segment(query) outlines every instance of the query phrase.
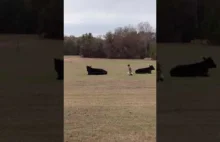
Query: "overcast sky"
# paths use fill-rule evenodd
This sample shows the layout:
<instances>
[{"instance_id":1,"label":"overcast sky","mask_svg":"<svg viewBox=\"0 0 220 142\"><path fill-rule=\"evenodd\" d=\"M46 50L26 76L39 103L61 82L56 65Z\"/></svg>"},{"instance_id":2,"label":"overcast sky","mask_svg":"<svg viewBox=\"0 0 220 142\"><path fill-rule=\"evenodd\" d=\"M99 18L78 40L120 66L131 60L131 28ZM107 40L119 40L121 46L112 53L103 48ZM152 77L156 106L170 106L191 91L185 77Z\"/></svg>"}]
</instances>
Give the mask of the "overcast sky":
<instances>
[{"instance_id":1,"label":"overcast sky","mask_svg":"<svg viewBox=\"0 0 220 142\"><path fill-rule=\"evenodd\" d=\"M109 31L113 31L115 28L130 25L128 24L135 25L141 22L149 22L152 27L156 29L156 0L64 0L64 35L70 35L79 36L85 33L91 32L94 36L104 34Z\"/></svg>"}]
</instances>

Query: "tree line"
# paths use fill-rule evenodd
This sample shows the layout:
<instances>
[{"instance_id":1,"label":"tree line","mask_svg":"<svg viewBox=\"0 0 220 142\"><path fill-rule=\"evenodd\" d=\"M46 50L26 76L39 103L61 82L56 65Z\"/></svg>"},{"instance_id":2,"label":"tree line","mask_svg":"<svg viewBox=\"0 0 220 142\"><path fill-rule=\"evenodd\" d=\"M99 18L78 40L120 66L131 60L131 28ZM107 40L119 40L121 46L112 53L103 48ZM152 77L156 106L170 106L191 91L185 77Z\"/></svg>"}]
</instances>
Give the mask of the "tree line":
<instances>
[{"instance_id":1,"label":"tree line","mask_svg":"<svg viewBox=\"0 0 220 142\"><path fill-rule=\"evenodd\" d=\"M154 30L148 22L141 22L135 27L131 25L130 25L123 27L119 27L114 30L114 32L109 31L103 36L99 36L95 37L90 33L83 34L83 35L79 37L71 36L65 36L64 39L64 54L67 55L79 55L83 57L101 58L122 59L143 59L147 57L155 59L156 57L156 34Z\"/></svg>"},{"instance_id":2,"label":"tree line","mask_svg":"<svg viewBox=\"0 0 220 142\"><path fill-rule=\"evenodd\" d=\"M157 42L190 42L190 40L198 38L199 39L207 39L216 44L220 44L220 11L219 7L220 1L212 0L207 1L203 0L169 0L169 2L161 0L157 2ZM0 3L0 10L1 8L0 17L1 24L0 29L0 33L6 33L29 34L35 34L44 35L45 38L63 39L63 7L63 0L48 0L44 1L34 0L1 0Z\"/></svg>"},{"instance_id":3,"label":"tree line","mask_svg":"<svg viewBox=\"0 0 220 142\"><path fill-rule=\"evenodd\" d=\"M220 9L218 8L220 3L219 1L209 0L210 1L200 0L169 0L169 2L160 0L161 1L157 1L157 42L189 42L194 39L205 39L209 40L212 44L220 44Z\"/></svg>"},{"instance_id":4,"label":"tree line","mask_svg":"<svg viewBox=\"0 0 220 142\"><path fill-rule=\"evenodd\" d=\"M61 39L63 39L63 0L54 0L56 1L50 0L43 1L35 0L1 0L0 3L0 10L1 8L0 17L1 24L0 29L0 33L4 33L25 34L35 34L44 35L44 38Z\"/></svg>"}]
</instances>

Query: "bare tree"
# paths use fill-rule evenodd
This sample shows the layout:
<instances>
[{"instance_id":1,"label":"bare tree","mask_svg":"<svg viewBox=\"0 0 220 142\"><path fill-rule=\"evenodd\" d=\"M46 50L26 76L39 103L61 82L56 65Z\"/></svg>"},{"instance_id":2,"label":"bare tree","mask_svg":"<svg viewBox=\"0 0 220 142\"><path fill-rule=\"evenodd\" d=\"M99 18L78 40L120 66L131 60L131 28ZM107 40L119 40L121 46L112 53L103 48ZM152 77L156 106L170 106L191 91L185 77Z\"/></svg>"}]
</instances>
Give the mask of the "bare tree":
<instances>
[{"instance_id":1,"label":"bare tree","mask_svg":"<svg viewBox=\"0 0 220 142\"><path fill-rule=\"evenodd\" d=\"M146 33L150 33L154 32L154 30L152 26L147 22L142 22L137 25L137 29L139 33L142 32Z\"/></svg>"}]
</instances>

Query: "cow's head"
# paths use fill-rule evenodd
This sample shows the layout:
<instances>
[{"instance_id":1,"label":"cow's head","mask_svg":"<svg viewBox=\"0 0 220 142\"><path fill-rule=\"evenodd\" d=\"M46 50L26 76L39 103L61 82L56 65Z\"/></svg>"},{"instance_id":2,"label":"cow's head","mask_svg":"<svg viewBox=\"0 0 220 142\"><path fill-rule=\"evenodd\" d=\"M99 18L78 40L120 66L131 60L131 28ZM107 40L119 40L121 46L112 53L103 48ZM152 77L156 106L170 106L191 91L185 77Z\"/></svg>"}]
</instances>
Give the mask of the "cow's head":
<instances>
[{"instance_id":1,"label":"cow's head","mask_svg":"<svg viewBox=\"0 0 220 142\"><path fill-rule=\"evenodd\" d=\"M153 65L151 65L148 67L152 70L156 70L155 69Z\"/></svg>"},{"instance_id":2,"label":"cow's head","mask_svg":"<svg viewBox=\"0 0 220 142\"><path fill-rule=\"evenodd\" d=\"M89 71L92 69L92 66L86 66L88 72Z\"/></svg>"},{"instance_id":3,"label":"cow's head","mask_svg":"<svg viewBox=\"0 0 220 142\"><path fill-rule=\"evenodd\" d=\"M207 68L217 68L217 66L211 57L205 58L207 57L203 57L204 62L203 60L203 62Z\"/></svg>"}]
</instances>

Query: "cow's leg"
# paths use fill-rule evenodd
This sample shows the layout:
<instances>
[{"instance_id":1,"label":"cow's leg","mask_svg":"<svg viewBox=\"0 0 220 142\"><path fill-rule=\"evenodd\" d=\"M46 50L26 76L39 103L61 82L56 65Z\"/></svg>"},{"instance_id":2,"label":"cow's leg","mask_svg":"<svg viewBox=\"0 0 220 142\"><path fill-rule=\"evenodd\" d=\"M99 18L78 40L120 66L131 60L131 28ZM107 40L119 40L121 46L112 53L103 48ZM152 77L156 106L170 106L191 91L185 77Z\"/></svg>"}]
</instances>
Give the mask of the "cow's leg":
<instances>
[{"instance_id":1,"label":"cow's leg","mask_svg":"<svg viewBox=\"0 0 220 142\"><path fill-rule=\"evenodd\" d=\"M199 72L199 75L197 76L205 77L209 77L209 75L207 71L202 71L204 72Z\"/></svg>"}]
</instances>

